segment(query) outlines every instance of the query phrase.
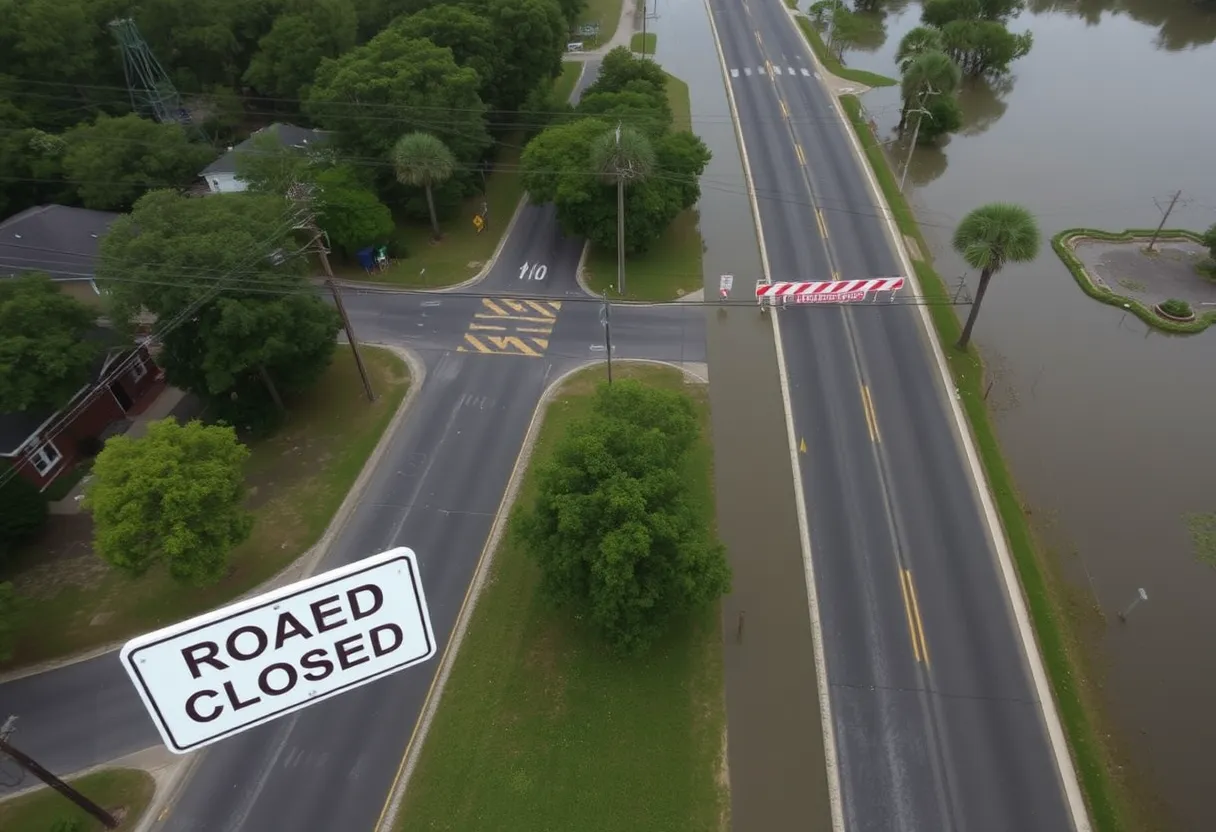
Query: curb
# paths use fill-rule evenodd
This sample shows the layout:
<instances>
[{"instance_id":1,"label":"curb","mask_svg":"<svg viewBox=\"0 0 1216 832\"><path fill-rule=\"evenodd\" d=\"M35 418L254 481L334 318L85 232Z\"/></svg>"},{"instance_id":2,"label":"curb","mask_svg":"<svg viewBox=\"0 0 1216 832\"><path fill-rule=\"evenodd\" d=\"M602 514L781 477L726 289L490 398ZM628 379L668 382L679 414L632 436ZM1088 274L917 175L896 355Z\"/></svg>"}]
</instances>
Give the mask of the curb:
<instances>
[{"instance_id":1,"label":"curb","mask_svg":"<svg viewBox=\"0 0 1216 832\"><path fill-rule=\"evenodd\" d=\"M353 510L374 470L383 456L388 443L399 427L421 389L426 376L425 365L413 350L393 345L364 342L368 346L373 346L393 352L406 362L410 373L410 388L380 438L322 536L312 547L278 573L263 583L224 603L229 604L266 591L284 583L308 576L314 571ZM66 658L56 659L0 674L0 685L59 669L116 651L125 643L126 638Z\"/></svg>"}]
</instances>

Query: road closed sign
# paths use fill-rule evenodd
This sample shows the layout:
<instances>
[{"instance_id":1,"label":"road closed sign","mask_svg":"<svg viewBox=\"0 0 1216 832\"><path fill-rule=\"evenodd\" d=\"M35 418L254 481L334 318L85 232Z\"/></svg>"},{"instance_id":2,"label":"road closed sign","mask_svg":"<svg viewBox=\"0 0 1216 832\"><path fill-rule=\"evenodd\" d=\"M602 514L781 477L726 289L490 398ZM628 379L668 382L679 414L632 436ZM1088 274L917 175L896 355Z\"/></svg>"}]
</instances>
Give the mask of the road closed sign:
<instances>
[{"instance_id":1,"label":"road closed sign","mask_svg":"<svg viewBox=\"0 0 1216 832\"><path fill-rule=\"evenodd\" d=\"M436 647L414 552L400 547L131 640L121 649L121 660L169 750L184 754L433 658Z\"/></svg>"}]
</instances>

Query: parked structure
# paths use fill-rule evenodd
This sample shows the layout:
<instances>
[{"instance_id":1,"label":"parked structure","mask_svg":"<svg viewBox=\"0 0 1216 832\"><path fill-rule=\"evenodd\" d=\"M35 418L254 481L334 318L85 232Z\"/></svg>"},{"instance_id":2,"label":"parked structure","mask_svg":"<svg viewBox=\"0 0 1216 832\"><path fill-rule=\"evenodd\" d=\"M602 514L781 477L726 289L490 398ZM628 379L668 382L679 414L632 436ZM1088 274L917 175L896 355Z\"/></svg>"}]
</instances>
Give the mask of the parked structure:
<instances>
[{"instance_id":1,"label":"parked structure","mask_svg":"<svg viewBox=\"0 0 1216 832\"><path fill-rule=\"evenodd\" d=\"M255 138L269 131L278 141L281 146L307 152L314 150L325 144L329 133L282 123L275 123L256 132L249 138L234 147L230 147L226 153L206 167L200 174L206 183L209 193L232 193L246 191L247 185L237 177L237 159L240 154L252 150L251 145Z\"/></svg>"},{"instance_id":2,"label":"parked structure","mask_svg":"<svg viewBox=\"0 0 1216 832\"><path fill-rule=\"evenodd\" d=\"M30 272L46 272L55 282L88 286L94 295L98 294L94 280L96 263L101 239L120 214L52 204L30 208L0 222L0 279Z\"/></svg>"}]
</instances>

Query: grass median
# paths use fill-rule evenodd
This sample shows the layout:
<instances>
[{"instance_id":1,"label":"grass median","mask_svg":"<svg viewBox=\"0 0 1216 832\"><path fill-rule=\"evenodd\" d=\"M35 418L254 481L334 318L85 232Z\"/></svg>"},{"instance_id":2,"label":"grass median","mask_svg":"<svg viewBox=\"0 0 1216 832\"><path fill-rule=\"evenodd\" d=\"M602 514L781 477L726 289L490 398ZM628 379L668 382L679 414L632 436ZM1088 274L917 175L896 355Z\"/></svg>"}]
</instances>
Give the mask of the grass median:
<instances>
[{"instance_id":1,"label":"grass median","mask_svg":"<svg viewBox=\"0 0 1216 832\"><path fill-rule=\"evenodd\" d=\"M389 351L364 347L363 355L379 399L370 405L365 399L350 351L341 344L333 363L319 383L291 407L287 423L273 436L253 443L246 469L255 524L251 537L231 554L231 572L216 585L200 589L175 583L159 568L135 580L110 568L90 551L91 527L87 514L51 517L46 535L26 549L0 579L12 579L23 601L14 654L7 666L23 665L69 655L177 621L227 603L269 579L306 552L320 539L390 422L409 386L406 363Z\"/></svg>"},{"instance_id":2,"label":"grass median","mask_svg":"<svg viewBox=\"0 0 1216 832\"><path fill-rule=\"evenodd\" d=\"M37 791L0 802L0 828L6 832L53 832L61 828L75 832L101 832L105 826L50 788L42 788ZM144 771L129 769L111 769L97 772L69 781L74 788L120 820L115 832L129 832L135 828L153 795L155 786L152 777Z\"/></svg>"},{"instance_id":3,"label":"grass median","mask_svg":"<svg viewBox=\"0 0 1216 832\"><path fill-rule=\"evenodd\" d=\"M945 283L927 260L913 259L913 266L956 386L1001 517L1042 654L1095 828L1101 832L1120 832L1142 826L1132 822L1133 807L1126 801L1115 763L1116 751L1101 738L1110 734L1099 730L1090 714L1099 713L1097 693L1079 664L1084 651L1080 635L1069 623L1073 620L1072 605L1037 543L1002 452L984 398L984 366L975 349L963 353L954 348L962 327L954 309ZM927 257L929 251L913 212L900 191L882 147L876 142L862 113L860 99L847 94L840 98L901 233L915 240L922 255Z\"/></svg>"},{"instance_id":4,"label":"grass median","mask_svg":"<svg viewBox=\"0 0 1216 832\"><path fill-rule=\"evenodd\" d=\"M647 252L626 259L626 292L622 295L616 292L617 264L615 251L593 246L586 260L584 276L590 288L597 293L609 292L609 297L643 301L666 301L703 288L702 259L704 246L699 229L699 214L695 208L681 212ZM667 98L673 114L673 131L692 130L690 97L687 84L674 76L667 74Z\"/></svg>"},{"instance_id":5,"label":"grass median","mask_svg":"<svg viewBox=\"0 0 1216 832\"><path fill-rule=\"evenodd\" d=\"M725 732L720 628L716 605L674 629L650 653L639 659L615 658L601 643L539 597L537 566L507 534L501 544L454 666L407 792L397 829L508 832L542 830L659 832L725 829L728 801L724 774ZM614 366L614 379L630 377L692 396L701 419L703 433L686 471L706 524L714 524L707 388L690 385L673 369L622 364ZM604 372L602 365L572 377L549 406L518 499L533 499L537 464L547 459L569 426L590 412L592 395Z\"/></svg>"}]
</instances>

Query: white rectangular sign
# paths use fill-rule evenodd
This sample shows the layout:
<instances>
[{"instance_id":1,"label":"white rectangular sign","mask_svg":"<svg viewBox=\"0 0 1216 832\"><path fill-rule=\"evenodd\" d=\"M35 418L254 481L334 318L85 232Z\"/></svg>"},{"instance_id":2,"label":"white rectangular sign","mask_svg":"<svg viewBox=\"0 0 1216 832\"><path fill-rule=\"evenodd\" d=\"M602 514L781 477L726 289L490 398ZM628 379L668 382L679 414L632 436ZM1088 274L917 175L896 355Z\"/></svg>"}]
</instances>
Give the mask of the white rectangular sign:
<instances>
[{"instance_id":1,"label":"white rectangular sign","mask_svg":"<svg viewBox=\"0 0 1216 832\"><path fill-rule=\"evenodd\" d=\"M721 275L720 280L720 291L729 293L733 286L733 275Z\"/></svg>"},{"instance_id":2,"label":"white rectangular sign","mask_svg":"<svg viewBox=\"0 0 1216 832\"><path fill-rule=\"evenodd\" d=\"M133 639L120 650L122 662L170 751L183 754L433 658L436 647L414 551L397 548Z\"/></svg>"}]
</instances>

